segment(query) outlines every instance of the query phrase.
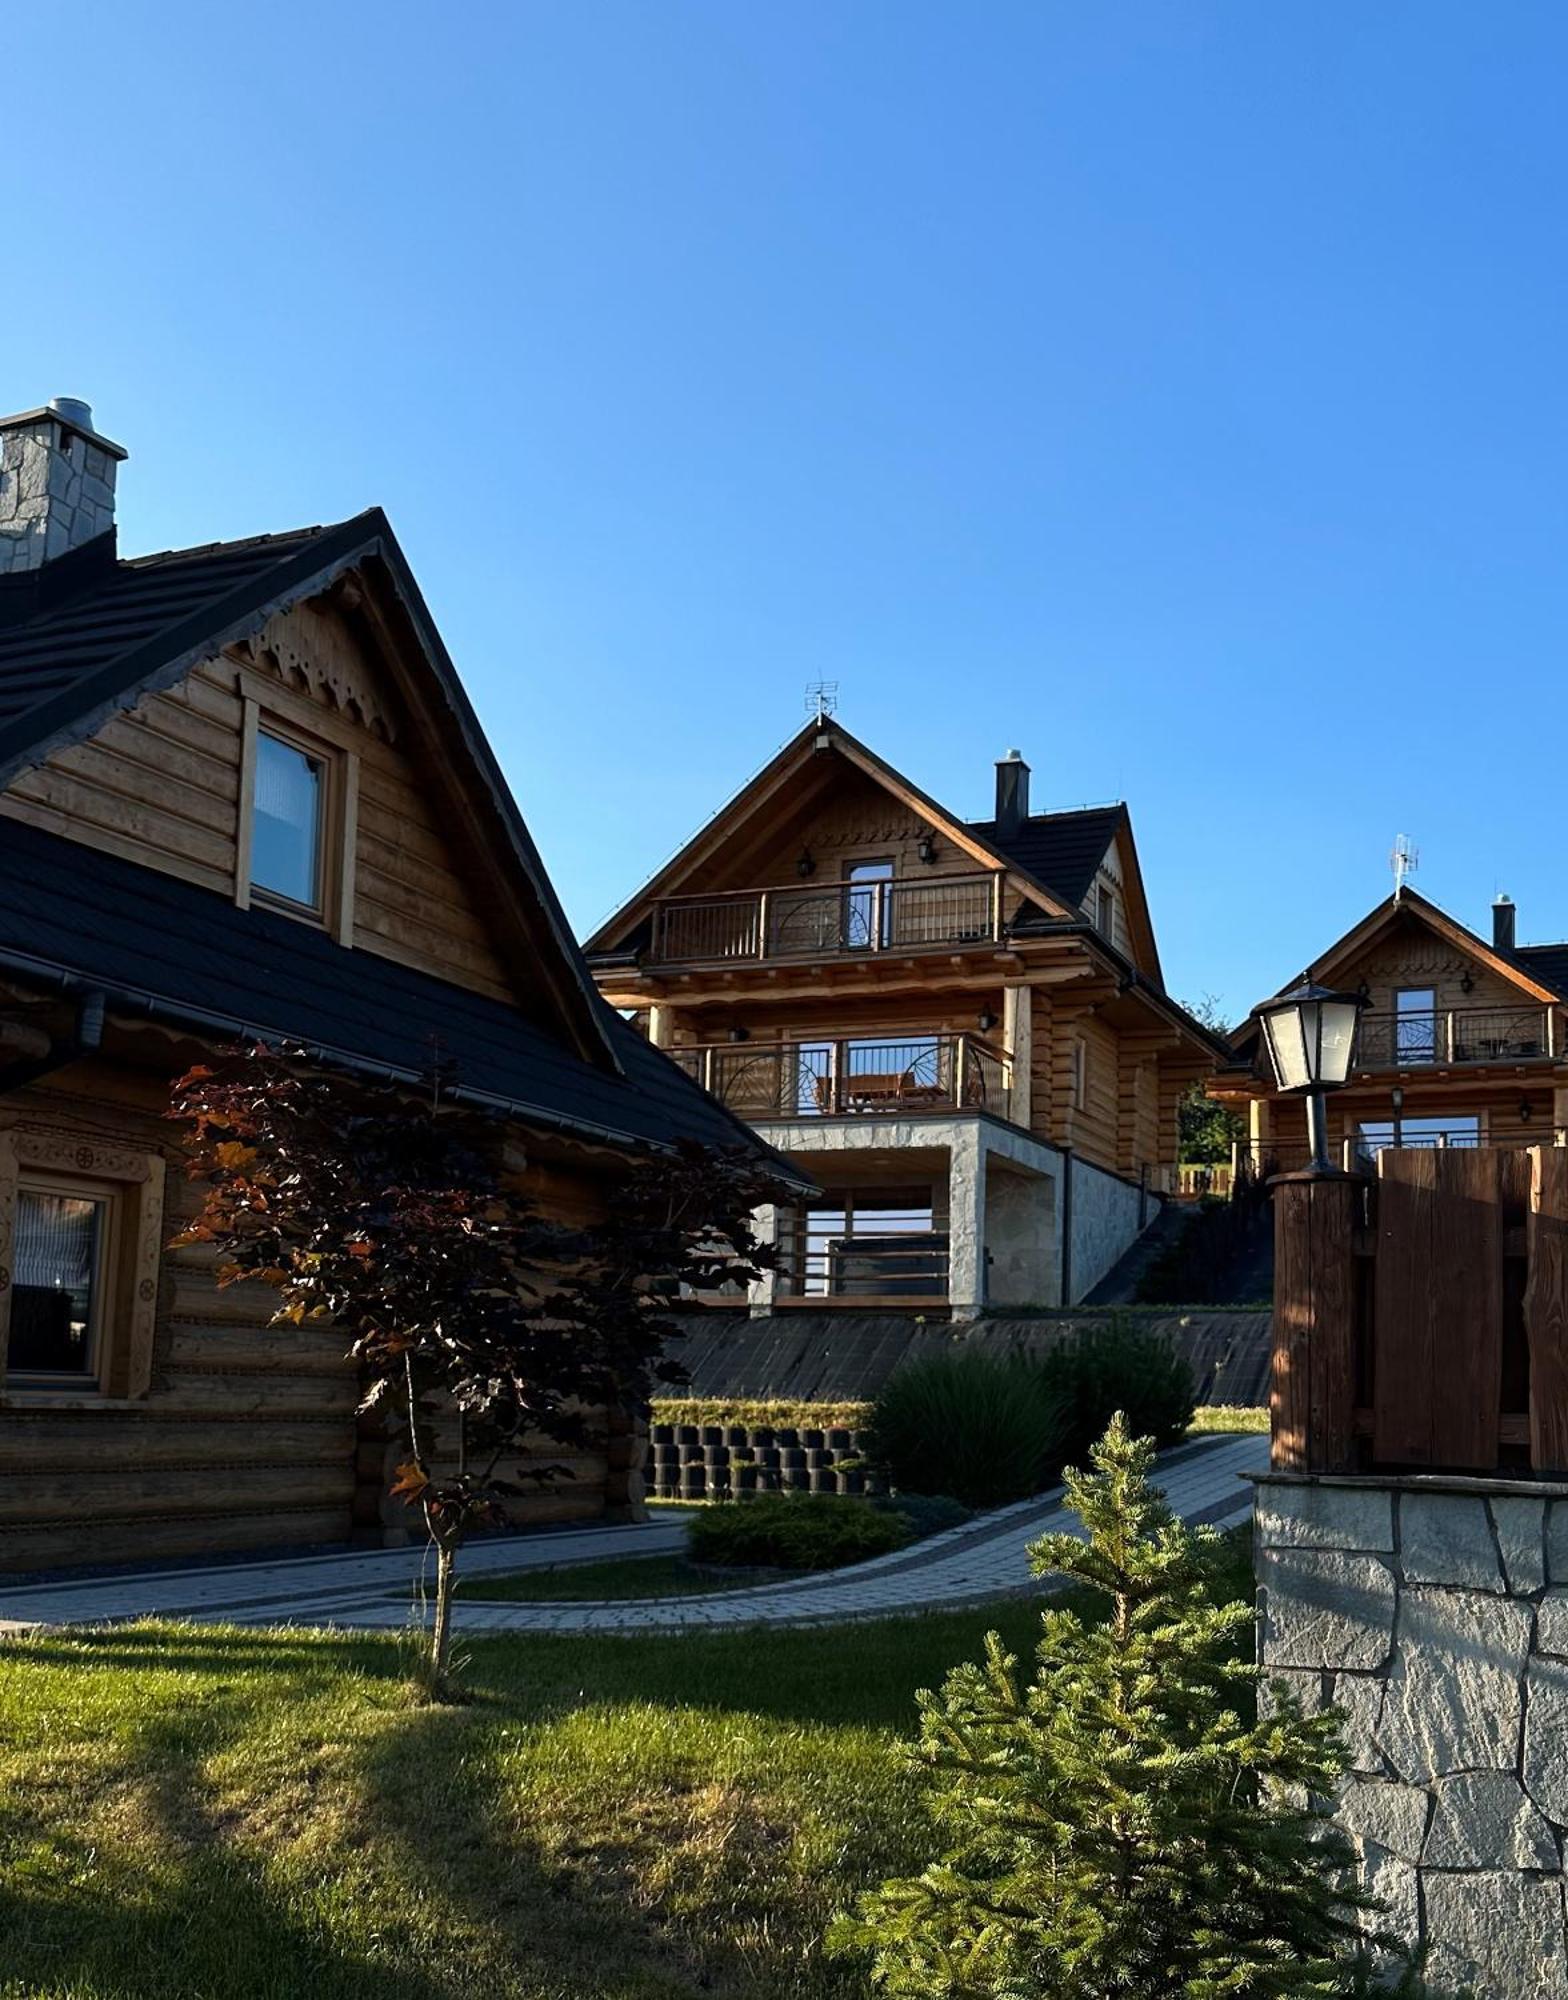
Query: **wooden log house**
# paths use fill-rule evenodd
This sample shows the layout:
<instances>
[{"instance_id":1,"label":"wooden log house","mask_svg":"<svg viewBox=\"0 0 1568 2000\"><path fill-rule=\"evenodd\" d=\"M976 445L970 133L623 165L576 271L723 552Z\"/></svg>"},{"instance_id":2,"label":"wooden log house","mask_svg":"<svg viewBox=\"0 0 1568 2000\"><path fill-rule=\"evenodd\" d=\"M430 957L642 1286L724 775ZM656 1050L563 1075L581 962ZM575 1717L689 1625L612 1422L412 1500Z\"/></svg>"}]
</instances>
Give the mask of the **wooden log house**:
<instances>
[{"instance_id":1,"label":"wooden log house","mask_svg":"<svg viewBox=\"0 0 1568 2000\"><path fill-rule=\"evenodd\" d=\"M540 1208L563 1217L590 1216L608 1200L630 1154L685 1139L755 1147L749 1130L601 1002L573 941L549 880L386 519L375 509L340 524L127 560L117 558L112 503L121 449L97 433L85 405L60 403L0 422L0 1437L0 1568L26 1570L397 1535L407 1514L385 1500L387 1446L356 1422L359 1386L329 1332L271 1327L263 1288L216 1289L208 1256L164 1247L193 1205L165 1112L172 1077L245 1033L298 1042L371 1077L409 1081L441 1063L459 1088L501 1112ZM639 1441L626 1437L568 1467L575 1477L517 1506L528 1521L625 1513L640 1504Z\"/></svg>"},{"instance_id":2,"label":"wooden log house","mask_svg":"<svg viewBox=\"0 0 1568 2000\"><path fill-rule=\"evenodd\" d=\"M1568 1144L1568 944L1517 944L1517 909L1505 895L1494 904L1489 938L1473 932L1406 884L1315 959L1306 976L1326 986L1360 993L1364 999L1348 1085L1328 1098L1329 1139L1338 1165L1353 1172L1368 1169L1385 1149L1475 1149ZM1226 1061L1209 1082L1209 1093L1247 1118L1247 1133L1237 1146L1237 1167L1261 1175L1304 1167L1308 1151L1303 1104L1278 1092L1255 1016L1236 1029Z\"/></svg>"},{"instance_id":3,"label":"wooden log house","mask_svg":"<svg viewBox=\"0 0 1568 2000\"><path fill-rule=\"evenodd\" d=\"M815 719L585 946L603 994L824 1190L820 1199L777 1212L782 1271L754 1294L754 1308L889 1307L970 1317L986 1308L1079 1302L1153 1221L1176 1182L1178 1101L1213 1069L1223 1046L1166 993L1127 807L1031 813L1028 768L1015 750L998 764L994 815L969 821L937 803L829 716Z\"/></svg>"}]
</instances>

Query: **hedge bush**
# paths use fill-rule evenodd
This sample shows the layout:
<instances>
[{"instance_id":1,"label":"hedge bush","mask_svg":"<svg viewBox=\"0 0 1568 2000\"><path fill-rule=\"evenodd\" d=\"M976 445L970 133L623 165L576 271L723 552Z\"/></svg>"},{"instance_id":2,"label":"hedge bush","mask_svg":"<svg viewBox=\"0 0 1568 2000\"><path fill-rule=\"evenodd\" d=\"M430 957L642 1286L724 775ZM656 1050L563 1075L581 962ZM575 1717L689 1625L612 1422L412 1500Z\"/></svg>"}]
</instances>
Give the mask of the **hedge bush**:
<instances>
[{"instance_id":1,"label":"hedge bush","mask_svg":"<svg viewBox=\"0 0 1568 2000\"><path fill-rule=\"evenodd\" d=\"M897 1550L911 1539L911 1525L901 1514L880 1512L858 1499L826 1495L763 1494L743 1501L723 1501L703 1507L690 1522L688 1550L693 1561L723 1566L761 1566L800 1571L831 1569Z\"/></svg>"},{"instance_id":2,"label":"hedge bush","mask_svg":"<svg viewBox=\"0 0 1568 2000\"><path fill-rule=\"evenodd\" d=\"M1162 1333L1120 1315L1101 1324L1088 1327L1041 1358L1037 1365L1049 1393L1058 1401L1064 1417L1063 1453L1056 1463L1079 1462L1106 1429L1113 1415L1123 1412L1131 1435L1150 1438L1160 1449L1181 1440L1195 1411L1195 1383L1191 1368Z\"/></svg>"},{"instance_id":3,"label":"hedge bush","mask_svg":"<svg viewBox=\"0 0 1568 2000\"><path fill-rule=\"evenodd\" d=\"M866 1443L867 1457L883 1468L896 1489L914 1494L947 1495L974 1509L995 1506L1029 1496L1043 1485L1067 1438L1066 1407L1057 1388L1046 1380L1038 1364L1024 1358L997 1356L978 1350L959 1350L920 1358L892 1374L873 1402Z\"/></svg>"}]
</instances>

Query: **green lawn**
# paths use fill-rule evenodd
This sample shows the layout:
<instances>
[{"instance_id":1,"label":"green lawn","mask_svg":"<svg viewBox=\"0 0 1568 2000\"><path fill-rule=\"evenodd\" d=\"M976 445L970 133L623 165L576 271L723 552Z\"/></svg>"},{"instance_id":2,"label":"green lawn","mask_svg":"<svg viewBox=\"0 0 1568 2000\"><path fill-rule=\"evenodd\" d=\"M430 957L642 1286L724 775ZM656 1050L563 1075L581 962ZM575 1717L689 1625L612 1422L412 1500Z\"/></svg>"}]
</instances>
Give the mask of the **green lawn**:
<instances>
[{"instance_id":1,"label":"green lawn","mask_svg":"<svg viewBox=\"0 0 1568 2000\"><path fill-rule=\"evenodd\" d=\"M46 2000L453 2000L844 2000L866 1992L858 1973L822 1961L817 1940L828 1917L859 1886L912 1867L931 1851L921 1801L898 1758L915 1691L978 1650L990 1625L1027 1651L1037 1619L1028 1605L781 1634L711 1633L639 1639L512 1637L462 1643L473 1704L443 1711L410 1703L402 1640L152 1625L15 1642L0 1649L0 1995ZM1234 1580L1250 1588L1240 1542Z\"/></svg>"},{"instance_id":2,"label":"green lawn","mask_svg":"<svg viewBox=\"0 0 1568 2000\"><path fill-rule=\"evenodd\" d=\"M1268 1433L1270 1428L1270 1413L1267 1407L1251 1406L1201 1406L1195 1410L1189 1433L1195 1435L1209 1433Z\"/></svg>"},{"instance_id":3,"label":"green lawn","mask_svg":"<svg viewBox=\"0 0 1568 2000\"><path fill-rule=\"evenodd\" d=\"M739 1589L775 1580L786 1573L778 1570L697 1568L679 1554L626 1558L490 1576L477 1576L458 1585L458 1596L477 1601L550 1602L671 1597Z\"/></svg>"}]
</instances>

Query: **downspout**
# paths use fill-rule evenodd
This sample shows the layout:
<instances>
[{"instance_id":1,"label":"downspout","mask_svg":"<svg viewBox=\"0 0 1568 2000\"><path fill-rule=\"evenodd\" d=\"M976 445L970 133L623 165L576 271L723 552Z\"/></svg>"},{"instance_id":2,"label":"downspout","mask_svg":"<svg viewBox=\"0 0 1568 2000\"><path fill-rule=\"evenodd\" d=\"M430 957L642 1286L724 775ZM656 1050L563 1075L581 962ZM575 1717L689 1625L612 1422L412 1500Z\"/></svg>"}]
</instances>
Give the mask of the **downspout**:
<instances>
[{"instance_id":1,"label":"downspout","mask_svg":"<svg viewBox=\"0 0 1568 2000\"><path fill-rule=\"evenodd\" d=\"M1071 1307L1072 1298L1073 1163L1074 1155L1071 1145L1060 1148L1064 1166L1062 1206L1061 1289L1060 1303L1063 1308Z\"/></svg>"}]
</instances>

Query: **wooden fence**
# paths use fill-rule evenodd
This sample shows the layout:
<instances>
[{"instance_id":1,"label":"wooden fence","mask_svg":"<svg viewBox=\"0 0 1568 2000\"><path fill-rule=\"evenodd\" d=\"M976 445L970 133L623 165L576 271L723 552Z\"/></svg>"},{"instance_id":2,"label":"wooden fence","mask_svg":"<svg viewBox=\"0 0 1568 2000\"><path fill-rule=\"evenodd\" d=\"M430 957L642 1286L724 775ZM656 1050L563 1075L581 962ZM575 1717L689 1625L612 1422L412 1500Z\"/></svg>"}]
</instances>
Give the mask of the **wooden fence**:
<instances>
[{"instance_id":1,"label":"wooden fence","mask_svg":"<svg viewBox=\"0 0 1568 2000\"><path fill-rule=\"evenodd\" d=\"M1469 1472L1515 1476L1568 1474L1568 1149L1540 1146L1523 1150L1387 1150L1380 1155L1375 1177L1287 1175L1275 1182L1276 1273L1272 1396L1274 1468L1337 1474L1364 1470Z\"/></svg>"}]
</instances>

